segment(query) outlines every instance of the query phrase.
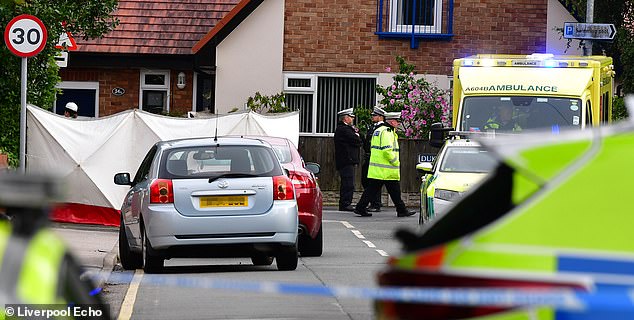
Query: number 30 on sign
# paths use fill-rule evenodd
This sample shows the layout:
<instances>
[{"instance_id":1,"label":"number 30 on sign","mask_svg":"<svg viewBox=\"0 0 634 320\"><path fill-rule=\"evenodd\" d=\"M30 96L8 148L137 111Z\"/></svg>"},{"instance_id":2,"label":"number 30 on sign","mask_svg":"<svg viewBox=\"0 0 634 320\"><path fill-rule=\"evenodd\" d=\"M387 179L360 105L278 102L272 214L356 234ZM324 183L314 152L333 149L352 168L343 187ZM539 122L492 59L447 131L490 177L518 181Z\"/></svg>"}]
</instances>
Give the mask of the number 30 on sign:
<instances>
[{"instance_id":1,"label":"number 30 on sign","mask_svg":"<svg viewBox=\"0 0 634 320\"><path fill-rule=\"evenodd\" d=\"M26 14L22 14L14 18L10 21L5 29L4 37L5 43L12 53L20 57L31 57L36 55L43 49L46 44L47 36L47 31L45 26L40 19L34 16Z\"/></svg>"}]
</instances>

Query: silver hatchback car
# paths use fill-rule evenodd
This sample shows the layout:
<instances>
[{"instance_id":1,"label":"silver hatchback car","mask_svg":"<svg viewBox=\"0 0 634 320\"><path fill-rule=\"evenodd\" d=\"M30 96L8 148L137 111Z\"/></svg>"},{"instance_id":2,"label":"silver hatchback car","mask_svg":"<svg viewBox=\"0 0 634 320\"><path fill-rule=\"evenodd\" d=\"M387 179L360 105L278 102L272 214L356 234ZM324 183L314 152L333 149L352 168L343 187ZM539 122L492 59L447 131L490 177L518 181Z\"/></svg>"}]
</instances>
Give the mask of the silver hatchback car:
<instances>
[{"instance_id":1,"label":"silver hatchback car","mask_svg":"<svg viewBox=\"0 0 634 320\"><path fill-rule=\"evenodd\" d=\"M281 166L271 145L263 140L237 137L220 137L177 140L158 142L148 152L132 181L129 173L117 173L114 178L115 184L131 186L122 204L119 237L119 247L121 263L125 269L143 268L148 273L162 271L165 259L180 257L250 257L254 265L271 265L275 257L278 270L295 270L298 262L298 211L293 184Z\"/></svg>"}]
</instances>

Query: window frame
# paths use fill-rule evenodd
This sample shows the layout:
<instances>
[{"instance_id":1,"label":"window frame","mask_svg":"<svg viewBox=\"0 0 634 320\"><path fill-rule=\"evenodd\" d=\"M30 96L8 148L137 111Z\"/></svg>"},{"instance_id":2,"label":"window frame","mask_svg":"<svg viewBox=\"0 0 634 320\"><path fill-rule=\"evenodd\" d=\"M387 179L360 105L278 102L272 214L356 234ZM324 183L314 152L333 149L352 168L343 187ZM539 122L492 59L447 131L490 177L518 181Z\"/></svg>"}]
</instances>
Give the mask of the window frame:
<instances>
[{"instance_id":1,"label":"window frame","mask_svg":"<svg viewBox=\"0 0 634 320\"><path fill-rule=\"evenodd\" d=\"M317 108L318 100L318 82L320 77L334 78L375 79L375 87L379 82L379 74L344 73L331 73L327 72L321 73L300 73L286 72L283 74L284 82L284 93L287 95L291 94L304 95L312 95L311 124L310 122L311 132L302 132L300 127L300 136L324 136L322 137L334 136L334 131L330 133L322 133L318 132L318 112ZM287 87L288 79L308 79L311 78L311 88L313 89L308 90L308 87ZM379 99L378 94L374 90L374 105L378 104Z\"/></svg>"},{"instance_id":2,"label":"window frame","mask_svg":"<svg viewBox=\"0 0 634 320\"><path fill-rule=\"evenodd\" d=\"M437 31L442 29L442 20L443 14L442 10L443 2L442 0L430 0L434 2L433 23L426 25L399 24L399 13L403 10L399 8L399 5L407 1L412 2L416 1L419 2L428 1L426 0L389 0L390 2L389 31L397 33L412 33L412 29L416 33L438 33Z\"/></svg>"},{"instance_id":3,"label":"window frame","mask_svg":"<svg viewBox=\"0 0 634 320\"><path fill-rule=\"evenodd\" d=\"M60 81L55 87L63 90L65 89L94 90L95 94L95 98L94 105L95 105L94 116L95 118L99 118L99 81ZM54 108L53 112L56 113L58 112L57 107L57 101L58 93L55 97L55 101L53 104Z\"/></svg>"},{"instance_id":4,"label":"window frame","mask_svg":"<svg viewBox=\"0 0 634 320\"><path fill-rule=\"evenodd\" d=\"M170 87L170 70L156 70L142 69L140 72L139 109L148 112L150 111L143 109L144 103L144 91L165 91L165 99L164 112L169 114L170 110L170 94L171 96ZM165 83L162 85L145 84L145 79L147 75L161 75L165 77Z\"/></svg>"},{"instance_id":5,"label":"window frame","mask_svg":"<svg viewBox=\"0 0 634 320\"><path fill-rule=\"evenodd\" d=\"M283 90L286 92L298 93L311 92L315 92L316 90L317 77L313 74L294 74L284 73L284 85ZM304 80L308 79L311 83L309 87L299 87L289 86L289 81L292 79Z\"/></svg>"}]
</instances>

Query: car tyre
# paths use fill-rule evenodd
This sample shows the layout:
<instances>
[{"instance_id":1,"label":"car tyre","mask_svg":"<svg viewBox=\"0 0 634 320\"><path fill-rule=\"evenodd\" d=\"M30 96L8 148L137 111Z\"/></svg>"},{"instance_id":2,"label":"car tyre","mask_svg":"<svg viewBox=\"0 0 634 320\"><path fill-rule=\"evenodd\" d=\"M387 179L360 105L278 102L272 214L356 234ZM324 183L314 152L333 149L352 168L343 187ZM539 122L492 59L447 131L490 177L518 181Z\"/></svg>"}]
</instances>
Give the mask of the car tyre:
<instances>
[{"instance_id":1,"label":"car tyre","mask_svg":"<svg viewBox=\"0 0 634 320\"><path fill-rule=\"evenodd\" d=\"M142 267L143 263L141 254L133 252L130 248L129 244L125 230L123 220L121 220L119 230L119 255L122 266L125 270L133 270Z\"/></svg>"},{"instance_id":2,"label":"car tyre","mask_svg":"<svg viewBox=\"0 0 634 320\"><path fill-rule=\"evenodd\" d=\"M256 266L267 266L272 264L274 259L273 257L261 255L257 255L259 256L252 256L251 259L252 263Z\"/></svg>"},{"instance_id":3,"label":"car tyre","mask_svg":"<svg viewBox=\"0 0 634 320\"><path fill-rule=\"evenodd\" d=\"M164 259L161 257L155 254L154 249L152 248L146 233L145 229L143 227L142 234L142 246L143 268L145 273L157 273L163 270L164 264Z\"/></svg>"},{"instance_id":4,"label":"car tyre","mask_svg":"<svg viewBox=\"0 0 634 320\"><path fill-rule=\"evenodd\" d=\"M278 270L283 271L291 271L296 269L298 264L298 256L297 243L293 246L287 247L283 247L280 251L276 257L276 262Z\"/></svg>"},{"instance_id":5,"label":"car tyre","mask_svg":"<svg viewBox=\"0 0 634 320\"><path fill-rule=\"evenodd\" d=\"M320 225L319 230L314 240L307 234L302 237L299 244L300 248L299 250L302 257L317 257L322 255L323 251L323 240L322 225Z\"/></svg>"}]
</instances>

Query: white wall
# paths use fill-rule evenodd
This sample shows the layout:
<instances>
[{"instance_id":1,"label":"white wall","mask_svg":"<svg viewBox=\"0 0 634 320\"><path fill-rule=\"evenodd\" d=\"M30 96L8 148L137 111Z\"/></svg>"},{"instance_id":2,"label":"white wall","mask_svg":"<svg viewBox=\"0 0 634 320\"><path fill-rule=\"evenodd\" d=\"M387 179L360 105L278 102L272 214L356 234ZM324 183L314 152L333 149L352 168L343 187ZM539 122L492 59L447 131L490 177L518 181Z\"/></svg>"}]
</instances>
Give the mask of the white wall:
<instances>
[{"instance_id":1,"label":"white wall","mask_svg":"<svg viewBox=\"0 0 634 320\"><path fill-rule=\"evenodd\" d=\"M563 29L564 22L578 22L558 0L548 0L547 23L547 41L546 43L547 53L571 55L583 55L583 50L579 48L579 40L572 40L570 43L570 48L566 49L566 46L568 39L563 38L561 32L552 29L557 28Z\"/></svg>"},{"instance_id":2,"label":"white wall","mask_svg":"<svg viewBox=\"0 0 634 320\"><path fill-rule=\"evenodd\" d=\"M281 92L283 83L282 74L282 62L284 15L284 0L268 0L263 2L226 38L216 48L216 96L215 100L217 113L225 113L237 106L242 111L248 98L255 95L257 90L264 95L273 95Z\"/></svg>"}]
</instances>

